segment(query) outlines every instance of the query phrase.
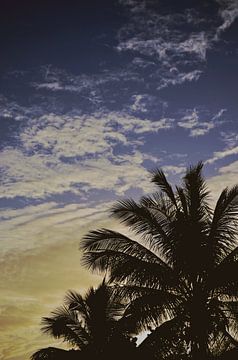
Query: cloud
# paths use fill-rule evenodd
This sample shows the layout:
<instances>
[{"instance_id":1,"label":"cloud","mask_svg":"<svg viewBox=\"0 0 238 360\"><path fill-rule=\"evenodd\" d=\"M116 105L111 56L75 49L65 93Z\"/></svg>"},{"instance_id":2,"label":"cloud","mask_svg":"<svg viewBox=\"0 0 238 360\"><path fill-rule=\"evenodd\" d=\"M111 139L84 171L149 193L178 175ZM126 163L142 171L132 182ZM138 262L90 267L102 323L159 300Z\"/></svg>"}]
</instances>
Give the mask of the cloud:
<instances>
[{"instance_id":1,"label":"cloud","mask_svg":"<svg viewBox=\"0 0 238 360\"><path fill-rule=\"evenodd\" d=\"M40 73L35 81L30 81L31 88L35 89L39 93L44 95L67 96L67 94L73 94L77 99L78 103L80 100L81 110L88 112L100 109L106 104L115 104L118 100L118 96L122 96L124 92L128 95L128 84L139 84L144 81L140 77L137 71L128 64L122 68L121 66L113 69L102 69L100 72L92 74L83 74L78 75L67 72L63 69L56 68L52 66L42 67ZM73 100L68 99L69 102ZM36 77L35 73L33 78Z\"/></svg>"},{"instance_id":2,"label":"cloud","mask_svg":"<svg viewBox=\"0 0 238 360\"><path fill-rule=\"evenodd\" d=\"M94 203L89 203L79 204L73 203L63 206L55 202L48 202L38 205L30 205L20 209L3 209L0 211L1 225L1 238L2 250L0 258L9 256L9 254L14 253L26 252L40 249L50 243L52 245L61 243L68 239L67 230L71 236L78 226L82 229L93 221L99 220L105 216L105 212L111 203L106 204ZM60 229L65 229L61 234Z\"/></svg>"},{"instance_id":3,"label":"cloud","mask_svg":"<svg viewBox=\"0 0 238 360\"><path fill-rule=\"evenodd\" d=\"M87 231L96 227L109 227L116 228L114 221L109 219L106 212L112 203L88 203L82 204L74 203L67 205L60 205L54 202L37 205L30 205L20 209L2 209L0 213L1 221L1 241L0 270L1 274L0 283L1 292L0 307L0 358L6 360L27 358L38 349L47 346L64 346L61 341L55 341L47 336L43 336L40 331L40 321L43 316L47 316L54 308L62 304L65 293L68 289L74 289L83 293L91 286L95 286L102 279L98 275L93 275L80 265L81 255L79 249L80 240Z\"/></svg>"},{"instance_id":4,"label":"cloud","mask_svg":"<svg viewBox=\"0 0 238 360\"><path fill-rule=\"evenodd\" d=\"M146 171L142 163L148 158L149 154L141 154L137 148L146 141L141 139L143 135L156 133L163 130L170 129L173 125L173 119L165 118L157 120L141 119L125 113L109 112L101 112L89 115L75 116L49 114L39 117L33 118L19 134L20 147L5 147L1 152L0 164L4 178L0 186L2 197L9 198L20 196L31 198L44 198L56 194L61 194L69 191L75 194L83 195L91 189L113 191L121 195L132 187L138 187L144 191L148 190ZM117 147L121 147L121 156L116 156L114 152Z\"/></svg>"},{"instance_id":5,"label":"cloud","mask_svg":"<svg viewBox=\"0 0 238 360\"><path fill-rule=\"evenodd\" d=\"M236 132L232 131L222 131L221 133L222 139L227 146L228 148L232 148L236 146L238 143L238 134Z\"/></svg>"},{"instance_id":6,"label":"cloud","mask_svg":"<svg viewBox=\"0 0 238 360\"><path fill-rule=\"evenodd\" d=\"M157 80L157 89L161 90L166 87L179 85L191 81L198 81L205 68L208 51L213 49L219 40L222 33L229 28L238 16L238 5L237 0L217 0L219 6L219 10L217 14L214 13L214 18L209 17L207 12L200 11L199 7L189 8L184 8L182 12L176 12L171 8L163 7L164 3L162 2L159 8L156 1L137 1L123 0L119 2L127 9L128 18L128 22L119 30L118 35L119 42L117 48L118 52L127 52L134 56L136 60L133 64L141 69L145 69L150 72L152 78ZM222 19L223 23L217 27L217 22ZM189 32L185 27L189 27ZM197 131L196 134L202 133Z\"/></svg>"},{"instance_id":7,"label":"cloud","mask_svg":"<svg viewBox=\"0 0 238 360\"><path fill-rule=\"evenodd\" d=\"M238 165L238 161L234 161L229 164L230 165L223 166L218 169L218 174L208 179L208 184L209 188L211 191L211 198L214 204L217 200L221 192L225 187L229 187L230 188L237 184Z\"/></svg>"},{"instance_id":8,"label":"cloud","mask_svg":"<svg viewBox=\"0 0 238 360\"><path fill-rule=\"evenodd\" d=\"M236 155L238 154L238 146L236 146L234 147L225 149L221 151L217 151L213 153L213 157L207 160L206 161L207 164L211 164L218 160L222 159L229 156Z\"/></svg>"},{"instance_id":9,"label":"cloud","mask_svg":"<svg viewBox=\"0 0 238 360\"><path fill-rule=\"evenodd\" d=\"M74 289L83 293L91 286L97 285L102 278L97 275L93 275L80 265L81 255L78 249L82 236L91 229L107 227L121 231L121 227L108 217L106 212L112 203L70 204L65 206L52 202L38 205L30 205L20 209L9 209L1 210L1 241L0 270L1 274L0 283L1 292L0 307L0 358L6 360L27 358L39 348L49 346L64 346L61 341L55 341L47 336L40 335L40 321L43 316L47 316L54 308L62 304L65 293L68 289Z\"/></svg>"},{"instance_id":10,"label":"cloud","mask_svg":"<svg viewBox=\"0 0 238 360\"><path fill-rule=\"evenodd\" d=\"M216 35L216 40L219 36L219 35L229 28L234 22L238 17L238 1L236 0L217 0L217 1L221 7L219 13L219 14L223 21L223 23L218 27Z\"/></svg>"},{"instance_id":11,"label":"cloud","mask_svg":"<svg viewBox=\"0 0 238 360\"><path fill-rule=\"evenodd\" d=\"M131 110L134 112L138 112L145 113L148 111L148 105L150 98L148 95L136 94L138 95L133 95L132 98L133 102L131 106Z\"/></svg>"},{"instance_id":12,"label":"cloud","mask_svg":"<svg viewBox=\"0 0 238 360\"><path fill-rule=\"evenodd\" d=\"M121 28L118 34L119 43L116 49L120 52L132 52L137 60L136 65L146 67L146 57L147 59L147 66L152 67L151 71L159 83L156 88L161 89L170 85L176 85L188 81L197 81L202 73L207 51L211 46L210 34L206 32L206 23L199 14L191 10L187 9L184 13L160 13L154 9L157 9L153 1L151 5L145 2L129 1L120 2L129 8L128 23ZM185 32L181 25L186 23L195 28L190 32ZM199 22L200 24L199 31L196 25Z\"/></svg>"},{"instance_id":13,"label":"cloud","mask_svg":"<svg viewBox=\"0 0 238 360\"><path fill-rule=\"evenodd\" d=\"M227 110L228 109L222 109L218 111L218 113L214 115L212 119L215 120L216 119L220 119Z\"/></svg>"},{"instance_id":14,"label":"cloud","mask_svg":"<svg viewBox=\"0 0 238 360\"><path fill-rule=\"evenodd\" d=\"M61 341L55 341L47 336L41 335L40 328L40 321L43 316L47 316L56 307L61 305L66 291L70 288L84 293L89 285L96 285L100 279L99 277L91 274L80 266L80 254L75 233L73 233L74 242L66 236L64 244L60 243L46 246L35 254L28 252L17 254L17 256L9 256L5 261L0 263L1 277L0 283L1 289L0 320L1 324L0 337L0 358L6 360L30 358L28 357L39 348L50 346L57 346L64 347ZM65 231L62 227L58 232L58 236L63 232L67 236L67 225ZM79 230L80 222L78 223L78 234L81 234ZM38 236L38 242L42 238ZM45 231L47 236L48 228ZM32 241L29 236L28 241Z\"/></svg>"},{"instance_id":15,"label":"cloud","mask_svg":"<svg viewBox=\"0 0 238 360\"><path fill-rule=\"evenodd\" d=\"M184 166L168 165L164 166L162 168L166 175L171 174L173 175L182 174L186 171L186 167Z\"/></svg>"},{"instance_id":16,"label":"cloud","mask_svg":"<svg viewBox=\"0 0 238 360\"><path fill-rule=\"evenodd\" d=\"M176 76L172 67L170 70L165 72L164 75L161 76L161 80L160 85L156 88L159 90L160 90L167 87L171 85L177 85L182 84L185 82L189 82L198 80L203 71L199 70L194 70L186 73L184 72L177 72L176 70Z\"/></svg>"},{"instance_id":17,"label":"cloud","mask_svg":"<svg viewBox=\"0 0 238 360\"><path fill-rule=\"evenodd\" d=\"M210 118L209 122L208 119L207 121L201 120L201 118L208 117L209 115L205 113L201 112L200 112L196 109L190 110L192 109L187 109L189 110L186 110L185 114L177 123L178 126L184 129L189 131L189 136L194 137L206 135L209 131L213 129L217 126L221 124L221 120L217 121L219 119L220 119L225 111L225 109L221 109L219 112L214 115L210 115Z\"/></svg>"}]
</instances>

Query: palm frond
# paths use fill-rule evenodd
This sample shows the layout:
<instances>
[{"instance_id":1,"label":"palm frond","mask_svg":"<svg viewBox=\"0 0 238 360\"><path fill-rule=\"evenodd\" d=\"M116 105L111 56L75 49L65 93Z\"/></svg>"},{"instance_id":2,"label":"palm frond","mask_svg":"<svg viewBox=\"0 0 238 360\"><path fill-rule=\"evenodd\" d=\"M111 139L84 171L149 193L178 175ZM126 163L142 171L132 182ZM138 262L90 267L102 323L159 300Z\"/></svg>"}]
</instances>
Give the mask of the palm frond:
<instances>
[{"instance_id":1,"label":"palm frond","mask_svg":"<svg viewBox=\"0 0 238 360\"><path fill-rule=\"evenodd\" d=\"M167 179L162 169L156 169L152 171L151 170L152 176L152 177L151 181L157 185L161 191L167 195L173 205L177 208L177 204L174 192L173 191L172 187L167 180Z\"/></svg>"},{"instance_id":2,"label":"palm frond","mask_svg":"<svg viewBox=\"0 0 238 360\"><path fill-rule=\"evenodd\" d=\"M222 310L226 317L228 323L229 333L232 333L233 337L237 342L238 340L238 301L220 301L220 306Z\"/></svg>"},{"instance_id":3,"label":"palm frond","mask_svg":"<svg viewBox=\"0 0 238 360\"><path fill-rule=\"evenodd\" d=\"M188 347L185 340L185 327L182 321L180 316L177 316L172 319L165 322L161 325L153 330L151 332L139 346L139 350L143 355L144 358L148 358L169 359L187 359Z\"/></svg>"},{"instance_id":4,"label":"palm frond","mask_svg":"<svg viewBox=\"0 0 238 360\"><path fill-rule=\"evenodd\" d=\"M149 261L153 263L161 263L162 261L158 256L144 246L122 234L112 230L104 229L99 230L91 231L84 237L82 242L81 247L85 252L90 251L118 250L119 251L145 261ZM163 266L166 266L165 262Z\"/></svg>"},{"instance_id":5,"label":"palm frond","mask_svg":"<svg viewBox=\"0 0 238 360\"><path fill-rule=\"evenodd\" d=\"M31 360L35 360L60 359L65 358L65 360L68 356L68 352L67 350L51 347L47 347L49 348L43 348L37 351L33 354L31 356Z\"/></svg>"},{"instance_id":6,"label":"palm frond","mask_svg":"<svg viewBox=\"0 0 238 360\"><path fill-rule=\"evenodd\" d=\"M104 317L105 321L113 321L119 318L122 314L124 310L124 304L120 300L115 294L114 288L110 286L104 281L95 289L91 288L85 295L85 302L88 306L90 313L91 318L92 314L102 316Z\"/></svg>"},{"instance_id":7,"label":"palm frond","mask_svg":"<svg viewBox=\"0 0 238 360\"><path fill-rule=\"evenodd\" d=\"M238 186L235 186L229 190L228 188L223 190L217 202L214 212L213 219L211 225L209 237L210 250L216 264L220 263L223 258L228 255L234 247L235 241L237 235L238 213Z\"/></svg>"},{"instance_id":8,"label":"palm frond","mask_svg":"<svg viewBox=\"0 0 238 360\"><path fill-rule=\"evenodd\" d=\"M238 298L238 247L237 247L227 255L214 270L210 272L207 280L207 284L208 288L212 289L218 294L222 296L228 296L231 298Z\"/></svg>"},{"instance_id":9,"label":"palm frond","mask_svg":"<svg viewBox=\"0 0 238 360\"><path fill-rule=\"evenodd\" d=\"M126 285L116 285L112 286L114 292L116 297L122 301L124 300L129 301L127 300L132 301L142 296L148 295L155 295L158 293L158 289L149 287L141 286L130 285L124 284Z\"/></svg>"},{"instance_id":10,"label":"palm frond","mask_svg":"<svg viewBox=\"0 0 238 360\"><path fill-rule=\"evenodd\" d=\"M50 335L56 338L62 338L63 340L68 342L75 346L80 348L84 346L88 343L89 338L87 333L84 329L79 322L75 311L71 311L64 306L61 306L51 313L51 317L42 317L42 326L41 330L45 333Z\"/></svg>"},{"instance_id":11,"label":"palm frond","mask_svg":"<svg viewBox=\"0 0 238 360\"><path fill-rule=\"evenodd\" d=\"M170 243L169 239L170 221L167 216L164 215L159 206L159 204L149 207L148 202L152 199L144 197L138 204L132 200L126 200L117 202L112 209L112 215L117 218L123 223L130 227L135 233L141 235L144 241L149 244L150 249L154 251L160 252L163 256L168 258L170 253Z\"/></svg>"},{"instance_id":12,"label":"palm frond","mask_svg":"<svg viewBox=\"0 0 238 360\"><path fill-rule=\"evenodd\" d=\"M177 286L177 281L178 277L175 278L172 270L163 264L148 262L134 256L117 251L109 250L104 251L92 252L83 253L83 265L94 271L97 270L103 272L109 269L110 273L109 278L111 282L127 282L133 285L155 287L173 287Z\"/></svg>"},{"instance_id":13,"label":"palm frond","mask_svg":"<svg viewBox=\"0 0 238 360\"><path fill-rule=\"evenodd\" d=\"M176 214L177 210L173 204L171 202L167 195L161 192L156 192L151 195L142 196L139 203L142 206L159 213L169 222L173 219L174 215Z\"/></svg>"},{"instance_id":14,"label":"palm frond","mask_svg":"<svg viewBox=\"0 0 238 360\"><path fill-rule=\"evenodd\" d=\"M160 326L163 322L176 316L176 311L178 306L181 302L181 298L174 294L167 292L168 291L157 290L157 292L152 293L140 296L131 302L126 309L124 315L125 318L134 320L137 325L137 329L144 330L148 330L148 327L153 326Z\"/></svg>"},{"instance_id":15,"label":"palm frond","mask_svg":"<svg viewBox=\"0 0 238 360\"><path fill-rule=\"evenodd\" d=\"M203 163L199 162L196 166L190 167L187 172L183 179L184 183L184 189L187 200L186 202L188 207L188 212L192 221L199 222L205 219L210 218L211 214L211 211L208 205L209 193L204 179L202 173Z\"/></svg>"},{"instance_id":16,"label":"palm frond","mask_svg":"<svg viewBox=\"0 0 238 360\"><path fill-rule=\"evenodd\" d=\"M129 199L130 200L119 201L114 205L111 211L113 216L119 219L128 226L134 231L138 234L143 234L151 236L161 235L163 238L167 238L167 235L163 225L167 224L167 220L166 222L164 218L164 224L158 223L158 217L155 216L155 212L152 212L150 208L147 207L142 204L138 204L134 201ZM159 212L159 209L156 210Z\"/></svg>"},{"instance_id":17,"label":"palm frond","mask_svg":"<svg viewBox=\"0 0 238 360\"><path fill-rule=\"evenodd\" d=\"M66 294L64 303L68 306L69 310L73 310L78 312L76 313L79 314L80 318L82 318L86 323L89 317L89 313L88 312L89 310L86 303L85 302L84 298L78 292L71 290L69 290Z\"/></svg>"},{"instance_id":18,"label":"palm frond","mask_svg":"<svg viewBox=\"0 0 238 360\"><path fill-rule=\"evenodd\" d=\"M180 208L182 211L186 219L188 216L188 207L186 195L184 189L181 187L176 186L177 195L178 199L177 201L181 202L180 203Z\"/></svg>"}]
</instances>

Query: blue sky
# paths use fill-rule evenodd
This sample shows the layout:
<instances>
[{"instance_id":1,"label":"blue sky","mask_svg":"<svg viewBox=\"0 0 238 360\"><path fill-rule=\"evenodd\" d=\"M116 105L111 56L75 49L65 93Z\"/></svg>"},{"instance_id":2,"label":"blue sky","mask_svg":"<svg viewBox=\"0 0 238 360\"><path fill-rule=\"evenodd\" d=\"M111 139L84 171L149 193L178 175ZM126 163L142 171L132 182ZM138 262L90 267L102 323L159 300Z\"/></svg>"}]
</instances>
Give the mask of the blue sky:
<instances>
[{"instance_id":1,"label":"blue sky","mask_svg":"<svg viewBox=\"0 0 238 360\"><path fill-rule=\"evenodd\" d=\"M0 265L3 276L0 285L3 295L1 302L2 343L3 353L1 359L20 360L37 348L50 342L39 333L40 317L46 315L55 304L59 304L69 286L83 291L98 280L80 267L80 256L78 245L83 234L90 229L101 226L118 227L108 216L106 211L116 199L139 196L153 191L148 170L161 166L173 184L178 182L187 167L202 159L205 164L205 171L214 199L222 188L236 183L238 168L237 100L238 86L238 0L185 1L123 0L92 2L56 1L35 3L4 1L0 18L2 55L0 65L0 161L1 181L0 188L1 246Z\"/></svg>"}]
</instances>

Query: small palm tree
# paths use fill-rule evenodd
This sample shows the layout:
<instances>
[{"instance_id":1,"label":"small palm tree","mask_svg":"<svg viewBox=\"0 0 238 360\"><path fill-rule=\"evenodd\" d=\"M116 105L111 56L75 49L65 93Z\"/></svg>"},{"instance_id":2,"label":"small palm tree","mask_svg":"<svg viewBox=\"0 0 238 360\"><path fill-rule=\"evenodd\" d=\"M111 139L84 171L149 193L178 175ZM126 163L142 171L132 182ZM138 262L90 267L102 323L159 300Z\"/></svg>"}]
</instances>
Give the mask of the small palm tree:
<instances>
[{"instance_id":1,"label":"small palm tree","mask_svg":"<svg viewBox=\"0 0 238 360\"><path fill-rule=\"evenodd\" d=\"M93 356L95 358L103 356L108 356L112 345L118 346L131 345L130 337L120 321L125 306L120 302L116 300L115 295L112 288L106 285L104 280L95 290L92 286L83 298L79 293L70 290L65 297L65 304L54 311L50 317L44 317L42 320L42 331L56 338L62 339L78 351L67 352L56 348L52 348L42 349L32 355L32 360L67 358L72 359L78 354L85 359L89 359ZM119 354L122 349L118 348Z\"/></svg>"},{"instance_id":2,"label":"small palm tree","mask_svg":"<svg viewBox=\"0 0 238 360\"><path fill-rule=\"evenodd\" d=\"M131 200L119 201L112 209L112 214L136 234L136 240L118 232L106 229L91 231L84 238L82 244L84 265L93 270L109 271L109 281L118 285L118 295L130 299L131 303L126 310L125 317L134 319L138 330L147 329L151 326L155 328L164 323L167 329L164 333L158 328L153 335L161 339L161 346L174 343L175 334L181 345L183 354L195 360L205 359L212 354L218 354L237 345L238 315L238 258L237 235L238 205L238 186L223 190L213 211L209 205L209 193L202 174L202 163L188 169L181 185L173 189L162 170L157 170L152 173L152 181L160 190L151 196L145 196L138 202ZM163 349L168 352L169 346Z\"/></svg>"}]
</instances>

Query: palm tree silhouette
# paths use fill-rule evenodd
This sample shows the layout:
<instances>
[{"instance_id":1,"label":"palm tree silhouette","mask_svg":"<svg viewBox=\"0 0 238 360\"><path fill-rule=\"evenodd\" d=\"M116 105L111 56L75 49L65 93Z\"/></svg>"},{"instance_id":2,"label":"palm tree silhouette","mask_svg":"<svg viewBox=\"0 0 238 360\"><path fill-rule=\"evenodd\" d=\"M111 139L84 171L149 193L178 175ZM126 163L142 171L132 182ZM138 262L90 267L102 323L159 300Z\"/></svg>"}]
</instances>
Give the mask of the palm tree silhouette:
<instances>
[{"instance_id":1,"label":"palm tree silhouette","mask_svg":"<svg viewBox=\"0 0 238 360\"><path fill-rule=\"evenodd\" d=\"M106 359L111 356L111 350L115 351L115 347L118 347L117 354L121 354L125 351L133 351L135 347L131 340L128 333L120 320L123 314L125 305L116 299L114 290L103 281L96 289L90 288L84 297L75 291L68 291L65 300L65 304L53 311L50 317L44 317L42 320L42 331L56 338L60 338L72 346L76 350L67 351L55 348L51 348L41 349L32 355L32 360L51 359L73 359L79 355L82 359L101 358L102 356Z\"/></svg>"},{"instance_id":2,"label":"palm tree silhouette","mask_svg":"<svg viewBox=\"0 0 238 360\"><path fill-rule=\"evenodd\" d=\"M195 360L207 359L211 354L216 355L237 346L238 294L238 261L237 232L238 208L238 186L223 190L213 210L209 207L209 193L202 172L202 162L189 168L184 176L182 185L173 189L162 170L157 169L152 174L152 181L160 190L151 196L143 196L139 202L131 200L119 201L112 209L112 214L137 235L135 240L121 233L106 229L91 231L84 238L81 246L84 252L83 264L92 270L109 271L109 281L117 285L117 295L125 298L129 298L131 302L125 313L125 318L133 319L138 331L151 326L155 329L142 347L146 348L147 342L155 349L159 342L164 356L169 355L172 346L177 349L179 339L181 353Z\"/></svg>"}]
</instances>

